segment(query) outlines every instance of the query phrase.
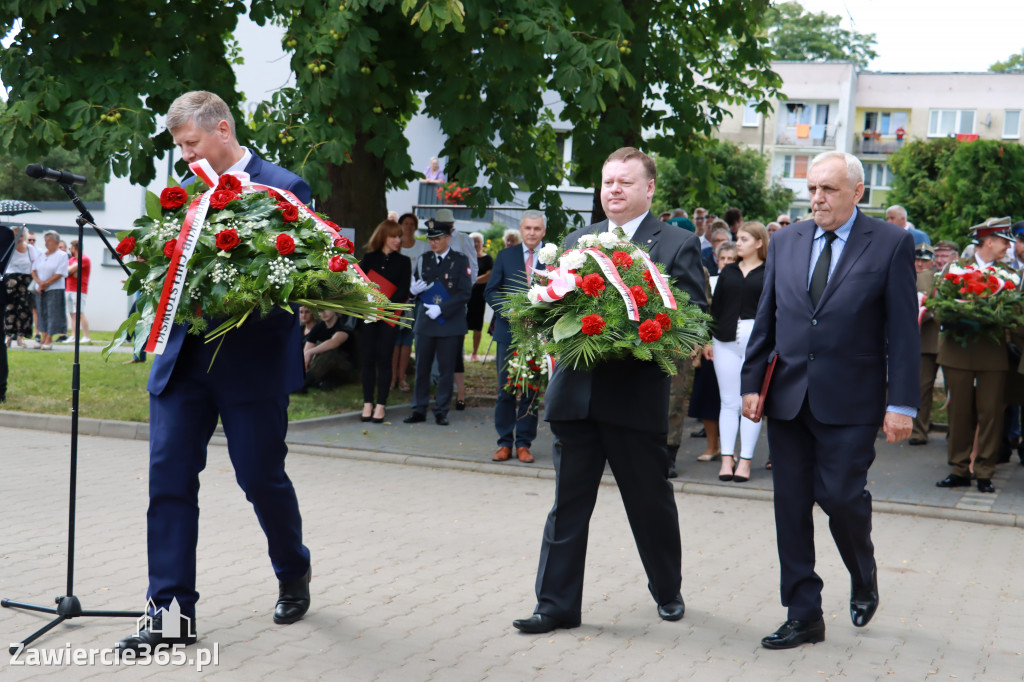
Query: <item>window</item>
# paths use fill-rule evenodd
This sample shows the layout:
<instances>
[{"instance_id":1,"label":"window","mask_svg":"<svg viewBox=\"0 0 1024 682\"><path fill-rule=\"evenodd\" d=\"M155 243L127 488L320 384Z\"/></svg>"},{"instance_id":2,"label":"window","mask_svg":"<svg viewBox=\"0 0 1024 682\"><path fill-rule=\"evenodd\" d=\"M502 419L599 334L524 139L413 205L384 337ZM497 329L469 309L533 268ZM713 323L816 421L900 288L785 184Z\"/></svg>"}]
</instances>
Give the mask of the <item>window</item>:
<instances>
[{"instance_id":1,"label":"window","mask_svg":"<svg viewBox=\"0 0 1024 682\"><path fill-rule=\"evenodd\" d=\"M1021 110L1005 110L1004 125L1002 137L1007 138L1019 139L1021 126Z\"/></svg>"},{"instance_id":2,"label":"window","mask_svg":"<svg viewBox=\"0 0 1024 682\"><path fill-rule=\"evenodd\" d=\"M786 102L787 116L787 126L806 125L827 125L829 121L830 104L809 104L797 102Z\"/></svg>"},{"instance_id":3,"label":"window","mask_svg":"<svg viewBox=\"0 0 1024 682\"><path fill-rule=\"evenodd\" d=\"M862 205L872 205L871 199L874 190L888 190L891 186L893 178L893 174L891 169L887 164L877 163L864 163L865 180L864 178L865 191L860 203Z\"/></svg>"},{"instance_id":4,"label":"window","mask_svg":"<svg viewBox=\"0 0 1024 682\"><path fill-rule=\"evenodd\" d=\"M784 157L783 172L783 177L788 178L796 178L801 179L807 177L807 171L810 157L805 155L797 156L787 155Z\"/></svg>"},{"instance_id":5,"label":"window","mask_svg":"<svg viewBox=\"0 0 1024 682\"><path fill-rule=\"evenodd\" d=\"M975 110L962 110L934 109L930 111L928 137L940 137L953 136L959 134L974 134Z\"/></svg>"},{"instance_id":6,"label":"window","mask_svg":"<svg viewBox=\"0 0 1024 682\"><path fill-rule=\"evenodd\" d=\"M906 111L872 111L864 113L864 130L880 133L882 135L895 135L897 130L902 128L906 131L908 116Z\"/></svg>"},{"instance_id":7,"label":"window","mask_svg":"<svg viewBox=\"0 0 1024 682\"><path fill-rule=\"evenodd\" d=\"M756 127L760 125L760 115L755 108L757 103L751 102L744 106L742 125L744 127Z\"/></svg>"}]
</instances>

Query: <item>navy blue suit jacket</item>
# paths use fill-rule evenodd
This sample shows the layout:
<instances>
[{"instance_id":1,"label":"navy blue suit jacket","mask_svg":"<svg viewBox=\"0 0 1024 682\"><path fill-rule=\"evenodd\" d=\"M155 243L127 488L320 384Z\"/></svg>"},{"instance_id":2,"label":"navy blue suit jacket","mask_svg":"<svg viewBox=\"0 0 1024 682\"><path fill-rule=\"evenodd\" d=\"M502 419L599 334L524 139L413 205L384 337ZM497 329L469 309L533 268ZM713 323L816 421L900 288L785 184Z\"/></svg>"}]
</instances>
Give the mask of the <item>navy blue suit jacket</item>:
<instances>
[{"instance_id":1,"label":"navy blue suit jacket","mask_svg":"<svg viewBox=\"0 0 1024 682\"><path fill-rule=\"evenodd\" d=\"M758 393L772 355L779 354L764 411L769 418L794 420L807 396L812 415L821 423L833 425L881 425L887 405L919 407L920 343L913 236L901 228L858 212L845 248L817 306L812 305L808 291L810 261L816 225L811 221L797 222L771 236L765 270L764 287L748 346L741 381L742 394Z\"/></svg>"},{"instance_id":2,"label":"navy blue suit jacket","mask_svg":"<svg viewBox=\"0 0 1024 682\"><path fill-rule=\"evenodd\" d=\"M525 266L522 243L501 250L498 254L484 291L484 299L495 310L493 340L497 343L508 345L512 342L510 326L502 311L505 302L504 295L526 289ZM536 262L537 254L535 250L534 256L535 264L534 269L546 269L545 265Z\"/></svg>"},{"instance_id":3,"label":"navy blue suit jacket","mask_svg":"<svg viewBox=\"0 0 1024 682\"><path fill-rule=\"evenodd\" d=\"M227 334L211 370L211 379L227 381L238 390L263 395L270 393L291 392L302 387L304 380L302 345L298 316L281 310L274 310L265 318L254 317L241 328ZM297 175L262 159L254 153L245 168L252 182L291 191L304 203L311 202L311 191L309 185ZM160 395L169 381L187 332L187 326L175 324L172 328L164 353L155 356L147 388L153 395ZM194 181L194 177L186 179L184 185Z\"/></svg>"}]
</instances>

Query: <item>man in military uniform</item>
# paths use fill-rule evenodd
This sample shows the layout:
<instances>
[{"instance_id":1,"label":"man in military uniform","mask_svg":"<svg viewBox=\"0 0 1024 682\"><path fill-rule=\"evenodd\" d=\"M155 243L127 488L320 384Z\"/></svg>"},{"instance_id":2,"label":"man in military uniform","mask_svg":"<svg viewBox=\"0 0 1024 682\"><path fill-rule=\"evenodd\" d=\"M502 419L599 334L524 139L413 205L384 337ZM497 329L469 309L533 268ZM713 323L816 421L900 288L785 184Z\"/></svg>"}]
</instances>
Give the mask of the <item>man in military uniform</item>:
<instances>
[{"instance_id":1,"label":"man in military uniform","mask_svg":"<svg viewBox=\"0 0 1024 682\"><path fill-rule=\"evenodd\" d=\"M920 322L921 342L921 404L913 423L912 437L908 441L910 445L922 445L927 444L933 398L933 392L938 366L937 359L939 331L939 325L930 311L925 310ZM930 245L920 243L915 250L915 266L917 273L917 291L925 297L931 297L935 287L936 271L933 267L934 251Z\"/></svg>"},{"instance_id":2,"label":"man in military uniform","mask_svg":"<svg viewBox=\"0 0 1024 682\"><path fill-rule=\"evenodd\" d=\"M974 467L978 491L985 493L995 493L992 480L1003 439L1003 416L1008 365L1006 341L997 342L986 336L975 337L965 347L945 334L940 334L937 361L942 367L946 385L950 395L949 412L948 462L952 470L946 478L936 483L939 488L970 487L970 457L977 430L978 449ZM972 265L983 268L1003 260L1014 239L1010 232L1010 218L991 218L969 229L978 243L972 260L961 259L957 262L962 266Z\"/></svg>"},{"instance_id":3,"label":"man in military uniform","mask_svg":"<svg viewBox=\"0 0 1024 682\"><path fill-rule=\"evenodd\" d=\"M430 251L420 255L413 270L413 279L409 291L418 297L414 328L416 352L416 380L414 390L413 413L403 421L411 424L425 421L430 395L430 380L431 366L436 356L439 372L434 412L437 425L449 425L447 415L451 402L456 360L462 353L462 340L468 329L466 315L473 281L470 264L466 256L451 248L451 227L445 223L432 222L427 234Z\"/></svg>"}]
</instances>

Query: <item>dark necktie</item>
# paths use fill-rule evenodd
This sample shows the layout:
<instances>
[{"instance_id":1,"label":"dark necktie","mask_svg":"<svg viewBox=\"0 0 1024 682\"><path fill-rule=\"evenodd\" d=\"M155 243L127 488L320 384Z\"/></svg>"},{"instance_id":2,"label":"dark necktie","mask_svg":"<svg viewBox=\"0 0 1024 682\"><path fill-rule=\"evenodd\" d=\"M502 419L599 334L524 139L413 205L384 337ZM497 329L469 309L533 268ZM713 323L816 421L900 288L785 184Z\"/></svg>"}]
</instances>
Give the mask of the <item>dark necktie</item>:
<instances>
[{"instance_id":1,"label":"dark necktie","mask_svg":"<svg viewBox=\"0 0 1024 682\"><path fill-rule=\"evenodd\" d=\"M436 265L440 266L441 263L443 259L442 256L438 255L436 257Z\"/></svg>"},{"instance_id":2,"label":"dark necktie","mask_svg":"<svg viewBox=\"0 0 1024 682\"><path fill-rule=\"evenodd\" d=\"M825 244L816 263L811 279L809 291L813 305L816 307L827 285L832 256L832 243L837 236L834 231L826 231L824 236L825 238Z\"/></svg>"}]
</instances>

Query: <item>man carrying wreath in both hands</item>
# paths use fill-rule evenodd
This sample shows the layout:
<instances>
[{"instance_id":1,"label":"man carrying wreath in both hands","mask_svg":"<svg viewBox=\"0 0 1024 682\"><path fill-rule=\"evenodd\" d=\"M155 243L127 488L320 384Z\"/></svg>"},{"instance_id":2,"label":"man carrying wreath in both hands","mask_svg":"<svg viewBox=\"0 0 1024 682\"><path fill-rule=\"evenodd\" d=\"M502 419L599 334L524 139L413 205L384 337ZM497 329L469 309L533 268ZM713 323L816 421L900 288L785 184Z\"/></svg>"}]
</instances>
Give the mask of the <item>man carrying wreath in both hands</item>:
<instances>
[{"instance_id":1,"label":"man carrying wreath in both hands","mask_svg":"<svg viewBox=\"0 0 1024 682\"><path fill-rule=\"evenodd\" d=\"M629 359L603 362L592 371L573 370L557 363L546 392L546 417L555 436L554 463L556 473L555 500L545 525L536 585L537 604L533 616L512 622L523 633L541 633L580 626L585 563L589 524L606 461L615 476L660 618L672 621L682 619L685 607L681 592L681 548L677 508L667 474L666 452L670 378L656 363ZM564 247L572 249L583 235L620 230L633 241L648 248L652 260L663 264L677 287L688 294L692 302L706 309L699 240L694 233L661 223L650 212L656 177L654 160L638 150L627 146L610 154L602 169L601 205L609 218L569 234Z\"/></svg>"},{"instance_id":2,"label":"man carrying wreath in both hands","mask_svg":"<svg viewBox=\"0 0 1024 682\"><path fill-rule=\"evenodd\" d=\"M195 624L199 474L206 465L207 444L221 418L237 482L245 492L267 537L270 559L280 587L273 620L281 625L298 621L309 609L310 555L302 540L301 518L295 490L285 471L288 395L303 386L303 359L298 316L279 310L226 334L215 362L211 365L217 346L175 324L163 354L156 356L149 378L150 406L150 461L147 524L149 580L148 596L156 610L151 626L117 643L120 651L196 642L195 629L173 638L163 635L162 617L175 600L190 624ZM166 124L185 161L207 160L219 176L232 171L245 171L253 182L290 191L306 204L311 200L310 187L299 176L263 160L237 142L233 117L224 101L212 92L196 91L183 94L170 105Z\"/></svg>"}]
</instances>

